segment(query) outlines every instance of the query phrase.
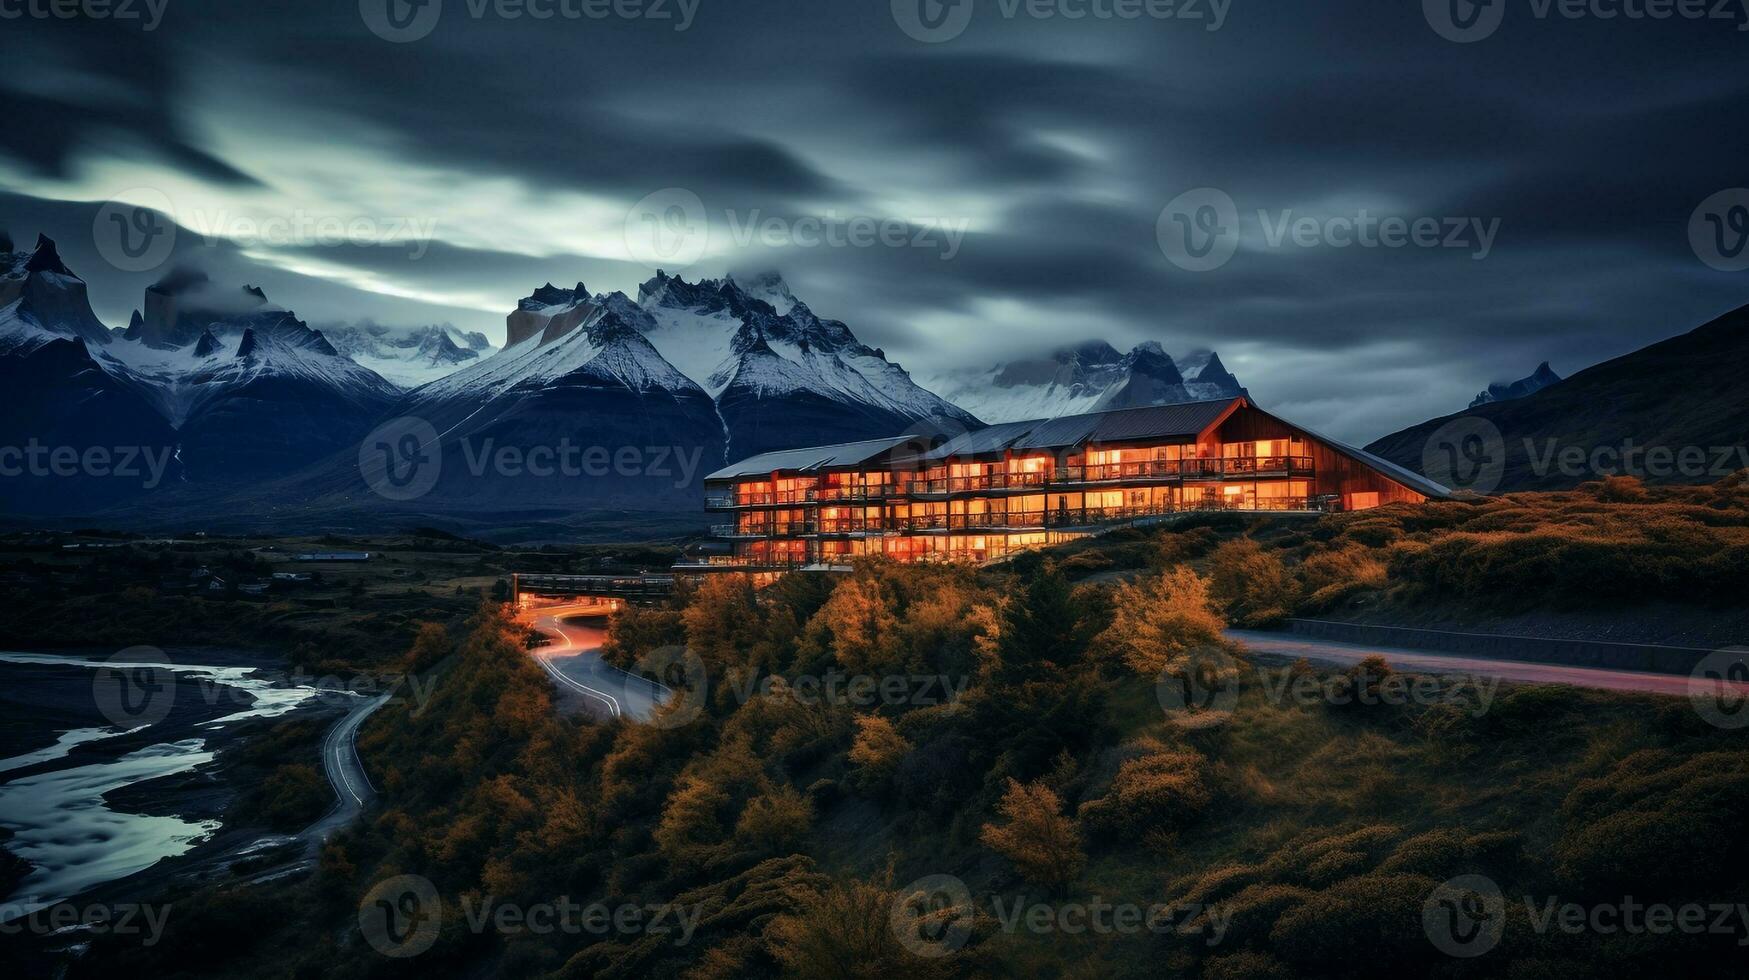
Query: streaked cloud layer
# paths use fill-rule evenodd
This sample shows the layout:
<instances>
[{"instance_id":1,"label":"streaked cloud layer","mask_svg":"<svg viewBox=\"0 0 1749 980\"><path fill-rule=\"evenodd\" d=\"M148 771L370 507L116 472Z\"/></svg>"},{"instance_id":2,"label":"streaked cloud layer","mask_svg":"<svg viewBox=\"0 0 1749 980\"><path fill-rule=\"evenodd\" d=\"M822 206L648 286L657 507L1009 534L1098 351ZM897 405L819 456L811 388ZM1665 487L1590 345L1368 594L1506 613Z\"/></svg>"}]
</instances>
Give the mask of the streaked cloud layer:
<instances>
[{"instance_id":1,"label":"streaked cloud layer","mask_svg":"<svg viewBox=\"0 0 1749 980\"><path fill-rule=\"evenodd\" d=\"M105 200L171 208L181 229L170 261L198 261L216 277L254 282L310 320L448 321L498 337L513 301L546 280L631 292L666 256L689 277L754 265L780 268L809 303L908 365L982 364L1099 335L1119 346L1156 338L1172 351L1212 345L1264 403L1354 441L1461 407L1475 390L1549 360L1564 374L1671 334L1749 299L1749 278L1703 265L1689 245L1688 222L1701 200L1748 182L1749 36L1736 22L1537 17L1531 4L1511 5L1493 36L1463 45L1442 38L1418 3L1230 4L1223 19L1064 17L1080 7L971 0L925 11L969 18L951 40L925 44L904 33L890 3L699 2L685 31L674 17L534 17L525 9L446 0L428 36L396 44L371 32L356 0L171 0L155 30L118 20L10 20L0 150L0 222L19 239L46 230L90 283L100 316L121 324L155 273L110 268L93 242L93 220ZM1316 228L1359 216L1478 220L1498 228L1484 259L1469 248L1344 246L1330 235L1272 245L1271 232L1308 217ZM1167 201L1207 186L1235 201L1241 242L1229 263L1194 274L1167 261L1155 228Z\"/></svg>"}]
</instances>

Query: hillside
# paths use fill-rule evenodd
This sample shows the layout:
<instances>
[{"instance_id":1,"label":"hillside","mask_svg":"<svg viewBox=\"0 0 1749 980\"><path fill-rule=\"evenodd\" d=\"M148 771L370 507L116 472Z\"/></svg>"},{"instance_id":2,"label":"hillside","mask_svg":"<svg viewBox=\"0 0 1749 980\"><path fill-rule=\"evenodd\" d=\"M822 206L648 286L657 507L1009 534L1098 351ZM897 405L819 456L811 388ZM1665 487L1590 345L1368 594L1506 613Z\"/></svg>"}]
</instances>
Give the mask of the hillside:
<instances>
[{"instance_id":1,"label":"hillside","mask_svg":"<svg viewBox=\"0 0 1749 980\"><path fill-rule=\"evenodd\" d=\"M1454 415L1435 419L1380 438L1365 448L1420 473L1440 461L1445 447L1429 447L1430 437L1456 419L1479 420L1498 429L1498 442L1486 425L1464 424L1467 431L1485 434L1489 461L1504 458L1503 470L1480 469L1481 481L1441 480L1458 489L1473 488L1481 492L1566 488L1607 475L1589 461L1595 450L1603 467L1619 466L1614 451L1658 447L1672 455L1666 463L1656 454L1636 460L1638 475L1652 483L1710 483L1749 464L1749 306L1741 307L1684 334L1594 366L1523 398L1484 404ZM1562 465L1562 452L1578 459L1576 465ZM1496 486L1489 486L1492 471L1501 474Z\"/></svg>"}]
</instances>

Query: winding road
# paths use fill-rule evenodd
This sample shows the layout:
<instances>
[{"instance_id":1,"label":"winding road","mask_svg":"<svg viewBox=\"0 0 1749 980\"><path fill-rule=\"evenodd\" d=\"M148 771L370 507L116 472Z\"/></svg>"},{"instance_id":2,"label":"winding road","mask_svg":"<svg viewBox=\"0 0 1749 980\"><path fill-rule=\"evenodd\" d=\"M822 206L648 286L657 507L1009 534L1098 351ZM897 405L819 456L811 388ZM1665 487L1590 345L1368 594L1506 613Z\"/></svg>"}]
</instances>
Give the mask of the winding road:
<instances>
[{"instance_id":1,"label":"winding road","mask_svg":"<svg viewBox=\"0 0 1749 980\"><path fill-rule=\"evenodd\" d=\"M1292 660L1299 658L1349 666L1371 656L1381 656L1394 667L1409 673L1469 675L1522 683L1557 684L1603 690L1689 696L1689 675L1593 668L1432 652L1366 644L1354 644L1282 633L1228 629L1227 636L1239 641L1255 654ZM1749 687L1734 685L1744 693L1749 693Z\"/></svg>"},{"instance_id":2,"label":"winding road","mask_svg":"<svg viewBox=\"0 0 1749 980\"><path fill-rule=\"evenodd\" d=\"M336 803L325 816L300 834L313 853L336 832L354 821L375 796L375 790L366 773L356 746L357 733L365 720L390 700L393 695L392 691L362 702L350 710L325 736L322 750L324 771L337 796Z\"/></svg>"},{"instance_id":3,"label":"winding road","mask_svg":"<svg viewBox=\"0 0 1749 980\"><path fill-rule=\"evenodd\" d=\"M533 614L534 629L554 639L553 643L533 649L534 658L578 707L601 719L625 718L647 722L671 692L661 684L606 664L599 651L606 631L598 626L581 625L587 620L604 621L610 608L600 603L580 602L537 609Z\"/></svg>"}]
</instances>

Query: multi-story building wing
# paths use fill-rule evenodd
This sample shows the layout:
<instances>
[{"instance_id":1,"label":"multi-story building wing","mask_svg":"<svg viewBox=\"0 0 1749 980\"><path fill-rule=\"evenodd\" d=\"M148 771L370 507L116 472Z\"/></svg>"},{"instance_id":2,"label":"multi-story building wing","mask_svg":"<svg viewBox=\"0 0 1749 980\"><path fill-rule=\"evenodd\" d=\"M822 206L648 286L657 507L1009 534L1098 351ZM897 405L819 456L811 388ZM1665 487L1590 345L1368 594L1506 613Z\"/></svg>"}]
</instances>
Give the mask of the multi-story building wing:
<instances>
[{"instance_id":1,"label":"multi-story building wing","mask_svg":"<svg viewBox=\"0 0 1749 980\"><path fill-rule=\"evenodd\" d=\"M936 438L914 435L760 454L706 477L707 510L723 516L712 534L729 542L728 551L701 564L728 569L776 570L879 554L902 560L981 560L1097 532L1114 524L1191 511L1218 510L1289 513L1353 510L1448 496L1447 488L1364 451L1330 440L1263 411L1242 397L1011 423Z\"/></svg>"}]
</instances>

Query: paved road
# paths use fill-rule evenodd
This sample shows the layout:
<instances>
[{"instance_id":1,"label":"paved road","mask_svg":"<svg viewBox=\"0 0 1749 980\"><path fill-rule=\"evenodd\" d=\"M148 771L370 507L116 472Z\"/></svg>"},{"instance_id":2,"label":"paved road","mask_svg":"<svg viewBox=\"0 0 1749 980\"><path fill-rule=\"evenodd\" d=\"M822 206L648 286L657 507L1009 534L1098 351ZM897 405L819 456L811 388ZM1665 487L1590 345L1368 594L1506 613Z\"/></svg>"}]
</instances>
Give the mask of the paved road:
<instances>
[{"instance_id":1,"label":"paved road","mask_svg":"<svg viewBox=\"0 0 1749 980\"><path fill-rule=\"evenodd\" d=\"M1239 641L1256 654L1347 665L1371 656L1382 656L1395 667L1410 673L1457 674L1491 677L1514 682L1559 684L1596 689L1688 696L1689 676L1569 666L1338 642L1283 633L1236 630L1228 630L1227 635ZM1741 688L1749 694L1749 684Z\"/></svg>"},{"instance_id":2,"label":"paved road","mask_svg":"<svg viewBox=\"0 0 1749 980\"><path fill-rule=\"evenodd\" d=\"M365 771L356 746L356 736L363 722L391 698L392 693L385 693L375 698L363 701L349 711L326 735L322 749L324 770L337 796L337 803L324 817L301 834L313 852L336 832L353 822L375 796L375 791Z\"/></svg>"},{"instance_id":3,"label":"paved road","mask_svg":"<svg viewBox=\"0 0 1749 980\"><path fill-rule=\"evenodd\" d=\"M534 626L540 632L554 638L554 643L533 650L536 660L582 708L598 718L628 718L639 721L649 721L658 706L671 692L664 686L609 665L603 660L599 649L606 633L601 626L606 614L604 608L596 604L580 603L539 609L535 615Z\"/></svg>"}]
</instances>

